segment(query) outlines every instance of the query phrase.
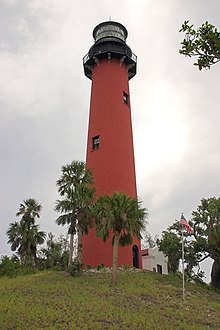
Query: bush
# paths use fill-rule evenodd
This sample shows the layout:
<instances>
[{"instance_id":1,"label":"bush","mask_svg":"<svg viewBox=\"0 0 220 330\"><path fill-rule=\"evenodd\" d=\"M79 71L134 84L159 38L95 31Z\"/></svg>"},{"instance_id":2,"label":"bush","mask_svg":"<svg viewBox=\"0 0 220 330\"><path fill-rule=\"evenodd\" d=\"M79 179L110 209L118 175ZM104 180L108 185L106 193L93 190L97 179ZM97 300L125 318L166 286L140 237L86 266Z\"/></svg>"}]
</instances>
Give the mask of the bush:
<instances>
[{"instance_id":1,"label":"bush","mask_svg":"<svg viewBox=\"0 0 220 330\"><path fill-rule=\"evenodd\" d=\"M6 256L2 256L0 263L0 276L3 276L14 277L18 275L19 275L20 268L21 266L18 260L15 258L14 257L10 258Z\"/></svg>"},{"instance_id":2,"label":"bush","mask_svg":"<svg viewBox=\"0 0 220 330\"><path fill-rule=\"evenodd\" d=\"M202 271L197 272L199 273L190 272L186 270L185 273L186 281L190 282L194 282L198 284L202 284L204 283L203 278L205 277L205 273Z\"/></svg>"},{"instance_id":3,"label":"bush","mask_svg":"<svg viewBox=\"0 0 220 330\"><path fill-rule=\"evenodd\" d=\"M27 275L31 274L36 273L36 269L35 269L31 266L27 266L21 265L17 257L11 257L11 258L7 256L2 256L1 260L0 261L0 276L6 276L10 278L15 277L19 275Z\"/></svg>"},{"instance_id":4,"label":"bush","mask_svg":"<svg viewBox=\"0 0 220 330\"><path fill-rule=\"evenodd\" d=\"M24 276L25 275L35 274L37 273L37 269L31 266L20 265L20 267L18 275Z\"/></svg>"},{"instance_id":5,"label":"bush","mask_svg":"<svg viewBox=\"0 0 220 330\"><path fill-rule=\"evenodd\" d=\"M67 271L70 275L75 276L81 275L82 273L82 268L83 264L81 263L76 259L75 259L67 269Z\"/></svg>"},{"instance_id":6,"label":"bush","mask_svg":"<svg viewBox=\"0 0 220 330\"><path fill-rule=\"evenodd\" d=\"M122 267L123 270L125 271L129 270L134 268L129 264L123 264Z\"/></svg>"},{"instance_id":7,"label":"bush","mask_svg":"<svg viewBox=\"0 0 220 330\"><path fill-rule=\"evenodd\" d=\"M96 269L99 270L101 270L106 267L104 265L103 263L98 265L97 265Z\"/></svg>"}]
</instances>

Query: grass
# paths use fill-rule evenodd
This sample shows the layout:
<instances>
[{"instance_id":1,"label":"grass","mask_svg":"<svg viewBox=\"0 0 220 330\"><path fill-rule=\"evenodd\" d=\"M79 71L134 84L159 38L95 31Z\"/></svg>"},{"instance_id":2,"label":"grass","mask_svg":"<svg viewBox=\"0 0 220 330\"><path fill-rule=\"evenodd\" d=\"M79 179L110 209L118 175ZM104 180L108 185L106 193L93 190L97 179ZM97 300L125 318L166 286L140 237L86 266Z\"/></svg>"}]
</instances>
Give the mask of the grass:
<instances>
[{"instance_id":1,"label":"grass","mask_svg":"<svg viewBox=\"0 0 220 330\"><path fill-rule=\"evenodd\" d=\"M8 330L45 329L81 329L98 329L102 330L109 329L136 329L188 329L220 329L220 293L208 287L190 284L186 284L187 295L185 301L182 300L181 281L178 277L155 274L148 272L124 272L119 274L118 285L114 288L109 287L110 273L84 275L80 277L71 277L62 272L40 272L36 274L11 278L0 278L0 329Z\"/></svg>"}]
</instances>

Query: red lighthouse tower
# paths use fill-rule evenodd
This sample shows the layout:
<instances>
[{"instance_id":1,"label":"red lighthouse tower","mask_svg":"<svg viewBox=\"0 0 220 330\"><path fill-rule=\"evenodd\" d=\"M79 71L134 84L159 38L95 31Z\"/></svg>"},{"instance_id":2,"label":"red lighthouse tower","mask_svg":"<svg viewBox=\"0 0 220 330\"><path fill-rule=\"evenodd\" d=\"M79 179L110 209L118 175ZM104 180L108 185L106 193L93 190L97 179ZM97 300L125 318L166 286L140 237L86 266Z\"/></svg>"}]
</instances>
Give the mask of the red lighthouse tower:
<instances>
[{"instance_id":1,"label":"red lighthouse tower","mask_svg":"<svg viewBox=\"0 0 220 330\"><path fill-rule=\"evenodd\" d=\"M92 169L94 177L95 188L98 196L105 194L111 194L115 192L122 192L132 197L137 197L134 159L130 101L129 86L128 82L136 73L136 57L126 43L127 33L126 29L122 24L111 21L107 21L96 26L93 32L94 44L90 49L88 54L83 58L84 70L85 74L92 82L88 135L86 164L88 169ZM104 243L101 238L96 237L95 229L91 229L88 235L84 235L83 240L83 261L84 265L90 265L94 267L101 263L107 266L112 266L112 257L113 251L111 237ZM134 236L132 245L119 248L119 265L129 264L142 269L140 241Z\"/></svg>"}]
</instances>

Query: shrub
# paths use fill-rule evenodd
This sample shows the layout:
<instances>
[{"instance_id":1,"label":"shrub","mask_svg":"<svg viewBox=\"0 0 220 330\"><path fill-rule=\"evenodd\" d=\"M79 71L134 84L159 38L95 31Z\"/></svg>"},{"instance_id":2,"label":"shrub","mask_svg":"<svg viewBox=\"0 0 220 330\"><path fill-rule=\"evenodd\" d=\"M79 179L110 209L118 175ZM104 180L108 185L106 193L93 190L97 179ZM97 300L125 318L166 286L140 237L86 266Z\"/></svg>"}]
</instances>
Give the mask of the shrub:
<instances>
[{"instance_id":1,"label":"shrub","mask_svg":"<svg viewBox=\"0 0 220 330\"><path fill-rule=\"evenodd\" d=\"M129 270L133 268L130 264L123 264L122 267L123 270L125 271Z\"/></svg>"},{"instance_id":2,"label":"shrub","mask_svg":"<svg viewBox=\"0 0 220 330\"><path fill-rule=\"evenodd\" d=\"M185 273L186 280L190 282L194 282L198 284L202 284L204 283L203 279L205 275L206 274L202 271L200 271L197 273L191 272L186 270Z\"/></svg>"},{"instance_id":3,"label":"shrub","mask_svg":"<svg viewBox=\"0 0 220 330\"><path fill-rule=\"evenodd\" d=\"M19 271L21 267L21 266L19 262L16 258L12 257L10 258L6 256L2 256L0 263L0 276L3 276L14 277L18 275L19 275Z\"/></svg>"},{"instance_id":4,"label":"shrub","mask_svg":"<svg viewBox=\"0 0 220 330\"><path fill-rule=\"evenodd\" d=\"M21 265L19 269L19 273L16 275L24 275L22 276L26 275L35 274L37 273L37 269L32 266L29 266Z\"/></svg>"},{"instance_id":5,"label":"shrub","mask_svg":"<svg viewBox=\"0 0 220 330\"><path fill-rule=\"evenodd\" d=\"M36 269L31 266L29 266L21 265L17 257L14 256L10 258L11 257L6 256L2 256L1 260L0 261L0 276L6 276L10 278L15 277L19 275L27 275L31 274L36 273Z\"/></svg>"},{"instance_id":6,"label":"shrub","mask_svg":"<svg viewBox=\"0 0 220 330\"><path fill-rule=\"evenodd\" d=\"M82 273L82 268L83 264L81 263L76 259L75 259L67 269L67 271L70 275L75 276L81 275Z\"/></svg>"},{"instance_id":7,"label":"shrub","mask_svg":"<svg viewBox=\"0 0 220 330\"><path fill-rule=\"evenodd\" d=\"M99 270L104 269L102 268L106 268L105 267L103 263L98 265L97 265L96 269Z\"/></svg>"}]
</instances>

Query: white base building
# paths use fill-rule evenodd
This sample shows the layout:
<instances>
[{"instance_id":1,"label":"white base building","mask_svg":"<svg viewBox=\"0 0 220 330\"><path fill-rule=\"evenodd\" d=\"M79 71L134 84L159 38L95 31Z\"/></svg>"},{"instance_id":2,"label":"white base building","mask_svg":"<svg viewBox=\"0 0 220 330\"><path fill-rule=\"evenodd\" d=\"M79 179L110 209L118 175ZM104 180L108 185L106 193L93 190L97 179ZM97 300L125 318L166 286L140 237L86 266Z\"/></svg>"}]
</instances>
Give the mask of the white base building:
<instances>
[{"instance_id":1,"label":"white base building","mask_svg":"<svg viewBox=\"0 0 220 330\"><path fill-rule=\"evenodd\" d=\"M144 269L158 273L163 274L168 274L168 257L167 257L160 251L159 250L157 246L155 246L155 247L147 249L142 250L142 263L143 269Z\"/></svg>"}]
</instances>

